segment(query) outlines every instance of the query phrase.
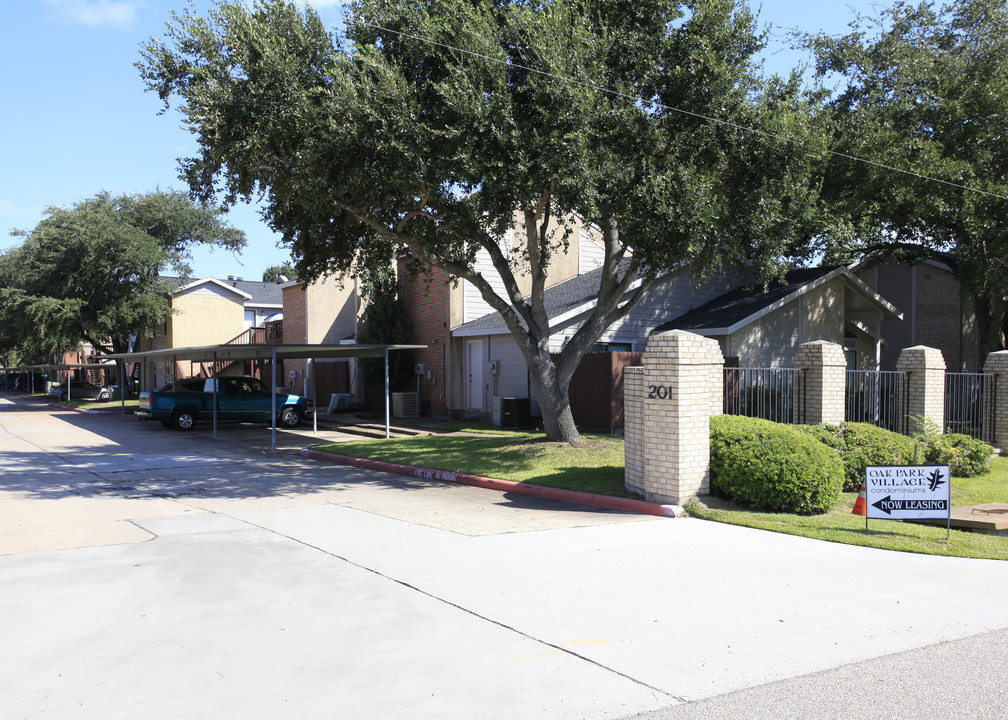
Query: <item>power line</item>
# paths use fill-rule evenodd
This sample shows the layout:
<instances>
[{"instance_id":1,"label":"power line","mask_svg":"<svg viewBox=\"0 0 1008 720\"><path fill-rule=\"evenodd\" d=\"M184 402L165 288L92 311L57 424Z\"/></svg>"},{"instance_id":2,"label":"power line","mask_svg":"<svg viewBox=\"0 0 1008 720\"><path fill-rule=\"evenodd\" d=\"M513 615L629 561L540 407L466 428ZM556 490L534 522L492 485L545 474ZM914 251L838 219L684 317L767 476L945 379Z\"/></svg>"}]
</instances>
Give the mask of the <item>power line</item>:
<instances>
[{"instance_id":1,"label":"power line","mask_svg":"<svg viewBox=\"0 0 1008 720\"><path fill-rule=\"evenodd\" d=\"M369 27L481 59L502 64L570 84L601 92L617 98L629 100L634 103L643 102L651 106L692 117L738 130L793 144L800 143L799 139L739 124L693 111L668 105L654 100L648 100L573 78L568 77L520 64L506 58L500 58L476 52L413 34L395 30L358 18L359 23ZM826 149L823 153L943 185L1002 200L1008 200L1007 196L872 160L834 150ZM320 14L325 14L337 17L336 13L320 10L314 10ZM806 153L812 157L816 157L816 153Z\"/></svg>"}]
</instances>

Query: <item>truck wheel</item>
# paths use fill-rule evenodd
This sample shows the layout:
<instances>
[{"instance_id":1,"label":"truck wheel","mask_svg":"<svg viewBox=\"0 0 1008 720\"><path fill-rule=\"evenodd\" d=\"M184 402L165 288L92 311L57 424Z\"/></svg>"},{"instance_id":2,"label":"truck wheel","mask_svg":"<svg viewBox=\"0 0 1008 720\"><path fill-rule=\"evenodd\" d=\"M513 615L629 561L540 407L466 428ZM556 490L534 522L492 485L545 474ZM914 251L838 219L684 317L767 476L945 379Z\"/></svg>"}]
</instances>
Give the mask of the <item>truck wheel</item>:
<instances>
[{"instance_id":1,"label":"truck wheel","mask_svg":"<svg viewBox=\"0 0 1008 720\"><path fill-rule=\"evenodd\" d=\"M193 429L197 421L197 417L193 411L186 409L175 410L172 415L172 426L177 429L183 431L189 431Z\"/></svg>"},{"instance_id":2,"label":"truck wheel","mask_svg":"<svg viewBox=\"0 0 1008 720\"><path fill-rule=\"evenodd\" d=\"M296 427L300 422L301 418L296 408L288 407L281 412L280 419L280 424L286 427Z\"/></svg>"}]
</instances>

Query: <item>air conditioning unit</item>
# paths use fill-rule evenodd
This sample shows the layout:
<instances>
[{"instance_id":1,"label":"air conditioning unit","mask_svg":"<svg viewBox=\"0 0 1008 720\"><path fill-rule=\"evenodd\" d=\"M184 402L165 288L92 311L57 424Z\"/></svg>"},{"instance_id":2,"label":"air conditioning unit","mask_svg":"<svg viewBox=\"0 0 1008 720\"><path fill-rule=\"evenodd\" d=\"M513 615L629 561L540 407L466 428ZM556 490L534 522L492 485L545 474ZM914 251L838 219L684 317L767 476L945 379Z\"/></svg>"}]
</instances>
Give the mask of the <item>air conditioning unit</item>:
<instances>
[{"instance_id":1,"label":"air conditioning unit","mask_svg":"<svg viewBox=\"0 0 1008 720\"><path fill-rule=\"evenodd\" d=\"M394 392L392 395L392 415L400 418L419 417L420 413L419 392Z\"/></svg>"},{"instance_id":2,"label":"air conditioning unit","mask_svg":"<svg viewBox=\"0 0 1008 720\"><path fill-rule=\"evenodd\" d=\"M493 424L498 427L512 428L532 427L530 404L530 398L525 397L519 398L494 396L493 401Z\"/></svg>"}]
</instances>

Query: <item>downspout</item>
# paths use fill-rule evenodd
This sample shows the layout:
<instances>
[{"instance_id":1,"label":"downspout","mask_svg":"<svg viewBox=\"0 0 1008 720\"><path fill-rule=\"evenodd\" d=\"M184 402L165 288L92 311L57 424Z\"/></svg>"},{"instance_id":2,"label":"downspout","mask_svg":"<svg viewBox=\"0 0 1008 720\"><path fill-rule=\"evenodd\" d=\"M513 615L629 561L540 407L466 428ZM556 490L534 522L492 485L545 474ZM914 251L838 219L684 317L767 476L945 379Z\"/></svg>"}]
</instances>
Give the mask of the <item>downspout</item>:
<instances>
[{"instance_id":1,"label":"downspout","mask_svg":"<svg viewBox=\"0 0 1008 720\"><path fill-rule=\"evenodd\" d=\"M443 389L446 412L449 420L452 416L451 400L452 376L451 353L452 340L451 331L451 284L446 282L445 288L446 296L446 305L445 336L444 334L445 346L444 352L445 358L445 369L443 381L444 385Z\"/></svg>"}]
</instances>

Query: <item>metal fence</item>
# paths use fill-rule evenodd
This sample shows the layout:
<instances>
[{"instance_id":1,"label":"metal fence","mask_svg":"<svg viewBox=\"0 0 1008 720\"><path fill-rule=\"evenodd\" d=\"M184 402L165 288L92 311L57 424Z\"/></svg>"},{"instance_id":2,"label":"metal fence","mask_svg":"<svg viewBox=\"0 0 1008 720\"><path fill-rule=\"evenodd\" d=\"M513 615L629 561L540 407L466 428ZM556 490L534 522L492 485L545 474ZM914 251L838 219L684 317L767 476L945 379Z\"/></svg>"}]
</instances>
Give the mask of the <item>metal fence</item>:
<instances>
[{"instance_id":1,"label":"metal fence","mask_svg":"<svg viewBox=\"0 0 1008 720\"><path fill-rule=\"evenodd\" d=\"M896 371L871 371L849 370L846 373L846 406L845 417L848 422L860 422L869 423L885 429L908 435L909 421L907 410L909 406L909 386L907 373Z\"/></svg>"},{"instance_id":2,"label":"metal fence","mask_svg":"<svg viewBox=\"0 0 1008 720\"><path fill-rule=\"evenodd\" d=\"M945 400L944 404L945 432L965 434L988 443L994 443L995 422L996 375L970 373L945 373Z\"/></svg>"},{"instance_id":3,"label":"metal fence","mask_svg":"<svg viewBox=\"0 0 1008 720\"><path fill-rule=\"evenodd\" d=\"M728 415L740 415L765 419L777 422L797 424L804 422L804 370L791 368L724 368L724 413Z\"/></svg>"}]
</instances>

